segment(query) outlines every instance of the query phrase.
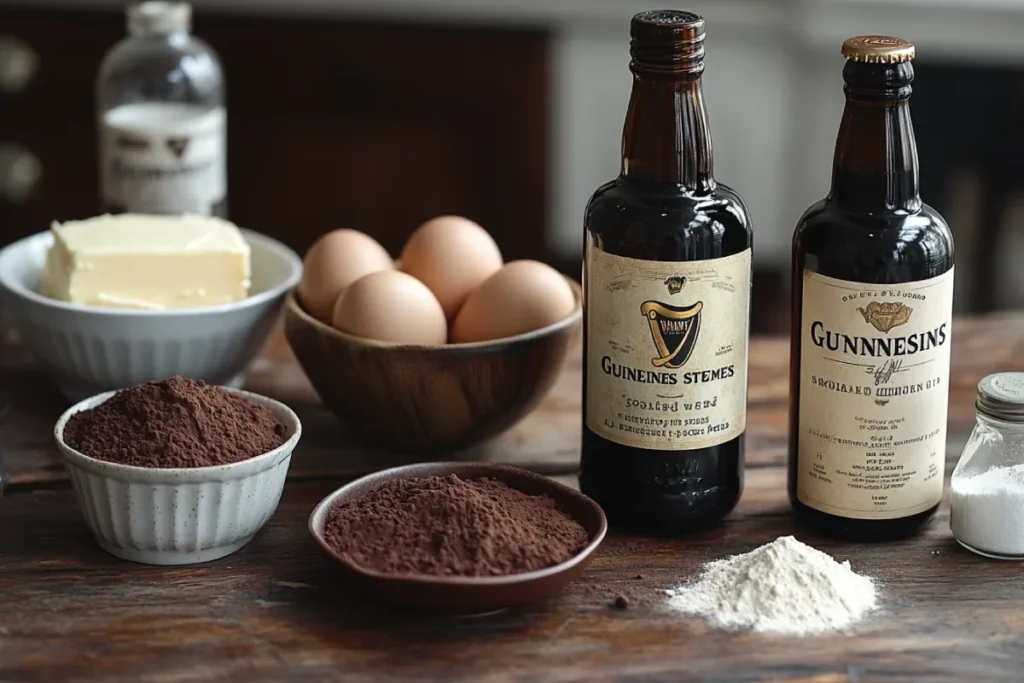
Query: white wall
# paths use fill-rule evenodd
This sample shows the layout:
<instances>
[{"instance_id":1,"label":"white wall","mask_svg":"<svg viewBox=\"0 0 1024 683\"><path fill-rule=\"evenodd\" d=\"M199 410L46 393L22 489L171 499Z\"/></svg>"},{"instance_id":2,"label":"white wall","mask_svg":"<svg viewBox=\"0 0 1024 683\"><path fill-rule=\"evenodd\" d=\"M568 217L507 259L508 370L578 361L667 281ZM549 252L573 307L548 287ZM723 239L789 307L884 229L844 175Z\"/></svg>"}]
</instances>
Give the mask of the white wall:
<instances>
[{"instance_id":1,"label":"white wall","mask_svg":"<svg viewBox=\"0 0 1024 683\"><path fill-rule=\"evenodd\" d=\"M734 187L747 202L755 225L755 263L780 267L788 266L792 229L804 209L828 193L833 150L843 108L841 43L847 36L871 33L897 35L914 41L920 55L978 64L1024 64L1024 0L694 0L684 4L707 19L705 90L714 144L716 178ZM582 208L593 189L617 173L621 127L629 92L628 53L629 17L638 7L634 1L581 3L574 20L571 12L559 15L553 61L555 167L553 176L551 245L567 256L580 253ZM563 8L574 0L549 0L552 5Z\"/></svg>"},{"instance_id":2,"label":"white wall","mask_svg":"<svg viewBox=\"0 0 1024 683\"><path fill-rule=\"evenodd\" d=\"M795 49L772 32L727 24L715 30L713 10L709 12L704 85L714 147L716 178L737 190L748 204L755 226L755 258L762 263L787 264L793 227L805 207L827 193L833 147L843 101L838 48L831 57ZM596 187L618 174L622 126L631 84L628 68L628 16L618 25L599 23L565 27L558 31L552 56L552 83L555 105L552 140L554 158L551 218L553 248L566 255L579 254L582 237L582 220L585 203Z\"/></svg>"},{"instance_id":3,"label":"white wall","mask_svg":"<svg viewBox=\"0 0 1024 683\"><path fill-rule=\"evenodd\" d=\"M603 25L582 27L567 26L558 30L551 52L552 132L550 139L552 158L551 178L550 245L559 253L569 255L579 253L582 245L584 207L589 197L598 186L616 176L620 165L621 131L631 85L628 61L620 33ZM594 78L603 73L600 87L595 87Z\"/></svg>"}]
</instances>

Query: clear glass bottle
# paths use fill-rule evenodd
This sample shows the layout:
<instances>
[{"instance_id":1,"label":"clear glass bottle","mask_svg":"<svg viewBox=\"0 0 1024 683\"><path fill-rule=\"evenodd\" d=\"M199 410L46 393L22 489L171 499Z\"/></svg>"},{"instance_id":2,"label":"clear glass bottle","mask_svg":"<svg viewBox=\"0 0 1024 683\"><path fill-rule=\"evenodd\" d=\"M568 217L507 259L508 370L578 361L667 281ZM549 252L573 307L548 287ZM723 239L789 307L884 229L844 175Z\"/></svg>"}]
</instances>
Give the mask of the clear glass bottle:
<instances>
[{"instance_id":1,"label":"clear glass bottle","mask_svg":"<svg viewBox=\"0 0 1024 683\"><path fill-rule=\"evenodd\" d=\"M988 375L979 382L976 403L976 425L951 476L950 498L951 530L959 543L973 552L997 559L1024 559L1024 373L1009 372Z\"/></svg>"},{"instance_id":2,"label":"clear glass bottle","mask_svg":"<svg viewBox=\"0 0 1024 683\"><path fill-rule=\"evenodd\" d=\"M183 2L148 0L126 8L128 36L106 53L96 83L98 113L101 198L106 211L172 214L226 215L226 115L224 99L224 80L219 60L211 47L191 34L191 4Z\"/></svg>"}]
</instances>

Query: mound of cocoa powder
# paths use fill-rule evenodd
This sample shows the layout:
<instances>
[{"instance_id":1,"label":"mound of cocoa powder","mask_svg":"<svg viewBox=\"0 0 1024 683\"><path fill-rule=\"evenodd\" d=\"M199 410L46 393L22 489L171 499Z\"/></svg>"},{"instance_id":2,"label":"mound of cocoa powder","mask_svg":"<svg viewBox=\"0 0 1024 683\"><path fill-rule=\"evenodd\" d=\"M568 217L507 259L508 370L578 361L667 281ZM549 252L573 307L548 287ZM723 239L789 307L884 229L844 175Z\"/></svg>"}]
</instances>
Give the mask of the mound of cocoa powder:
<instances>
[{"instance_id":1,"label":"mound of cocoa powder","mask_svg":"<svg viewBox=\"0 0 1024 683\"><path fill-rule=\"evenodd\" d=\"M524 494L494 479L462 479L455 475L389 481L362 497L336 505L329 511L325 527L325 539L331 547L358 566L388 574L407 573L440 576L502 576L542 569L570 559L581 551L590 540L582 526L559 509L550 497Z\"/></svg>"},{"instance_id":2,"label":"mound of cocoa powder","mask_svg":"<svg viewBox=\"0 0 1024 683\"><path fill-rule=\"evenodd\" d=\"M190 468L221 465L242 461L275 449L286 441L286 429L273 412L244 398L200 381L175 376L168 379L139 385L119 391L111 398L95 408L74 414L67 422L63 432L64 443L89 457L116 463L150 468Z\"/></svg>"}]
</instances>

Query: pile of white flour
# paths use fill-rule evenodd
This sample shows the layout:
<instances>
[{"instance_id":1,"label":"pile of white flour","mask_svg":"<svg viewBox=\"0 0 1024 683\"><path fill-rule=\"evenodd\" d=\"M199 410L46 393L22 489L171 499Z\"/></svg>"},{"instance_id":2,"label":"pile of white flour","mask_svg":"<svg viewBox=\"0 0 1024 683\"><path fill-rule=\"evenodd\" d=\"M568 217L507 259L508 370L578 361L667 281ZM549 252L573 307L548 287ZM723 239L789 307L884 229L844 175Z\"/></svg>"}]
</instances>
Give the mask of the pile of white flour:
<instances>
[{"instance_id":1,"label":"pile of white flour","mask_svg":"<svg viewBox=\"0 0 1024 683\"><path fill-rule=\"evenodd\" d=\"M718 627L729 629L749 629L757 632L796 635L804 635L845 629L862 619L879 604L873 579L853 572L848 561L840 563L828 555L787 535L747 553L708 563L697 581L668 591L671 607L683 613L703 617Z\"/></svg>"}]
</instances>

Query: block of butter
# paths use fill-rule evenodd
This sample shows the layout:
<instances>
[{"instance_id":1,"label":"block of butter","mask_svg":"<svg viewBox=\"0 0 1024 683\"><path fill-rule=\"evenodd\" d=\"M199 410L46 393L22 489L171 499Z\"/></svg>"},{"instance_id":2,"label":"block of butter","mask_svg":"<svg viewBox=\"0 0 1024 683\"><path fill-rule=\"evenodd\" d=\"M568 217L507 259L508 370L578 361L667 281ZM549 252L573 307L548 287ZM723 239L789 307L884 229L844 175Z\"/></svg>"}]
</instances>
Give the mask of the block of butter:
<instances>
[{"instance_id":1,"label":"block of butter","mask_svg":"<svg viewBox=\"0 0 1024 683\"><path fill-rule=\"evenodd\" d=\"M44 296L86 306L157 310L203 307L239 301L247 297L250 284L250 250L236 225L220 218L190 215L174 216L122 214L100 216L84 220L52 224L54 242L48 253L40 291Z\"/></svg>"}]
</instances>

